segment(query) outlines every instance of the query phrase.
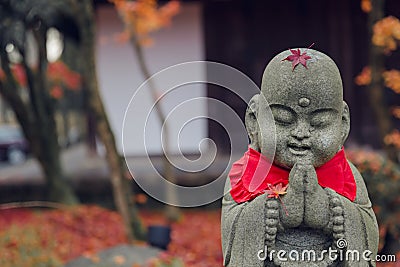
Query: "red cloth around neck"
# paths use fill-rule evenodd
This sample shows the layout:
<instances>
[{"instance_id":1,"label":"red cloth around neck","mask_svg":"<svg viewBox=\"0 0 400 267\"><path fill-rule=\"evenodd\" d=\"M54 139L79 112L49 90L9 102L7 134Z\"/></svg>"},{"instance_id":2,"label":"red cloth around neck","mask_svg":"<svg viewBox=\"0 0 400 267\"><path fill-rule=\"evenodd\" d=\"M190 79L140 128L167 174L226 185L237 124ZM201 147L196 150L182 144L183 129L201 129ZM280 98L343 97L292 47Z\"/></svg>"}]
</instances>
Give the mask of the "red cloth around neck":
<instances>
[{"instance_id":1,"label":"red cloth around neck","mask_svg":"<svg viewBox=\"0 0 400 267\"><path fill-rule=\"evenodd\" d=\"M234 200L239 203L249 201L264 193L269 184L274 185L281 183L285 186L288 184L289 170L283 168L272 164L268 173L265 172L270 164L265 156L250 147L244 156L234 163L229 174L231 184L232 188L230 192ZM325 188L330 188L353 202L356 195L356 185L354 177L345 155L343 147L333 158L316 170L319 185Z\"/></svg>"}]
</instances>

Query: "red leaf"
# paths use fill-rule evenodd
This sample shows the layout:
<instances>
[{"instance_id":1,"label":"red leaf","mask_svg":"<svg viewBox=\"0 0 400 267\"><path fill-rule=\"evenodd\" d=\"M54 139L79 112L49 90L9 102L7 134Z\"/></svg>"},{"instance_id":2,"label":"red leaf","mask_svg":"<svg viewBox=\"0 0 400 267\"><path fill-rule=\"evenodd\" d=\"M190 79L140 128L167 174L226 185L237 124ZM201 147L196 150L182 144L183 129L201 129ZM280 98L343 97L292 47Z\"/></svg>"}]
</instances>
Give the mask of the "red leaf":
<instances>
[{"instance_id":1,"label":"red leaf","mask_svg":"<svg viewBox=\"0 0 400 267\"><path fill-rule=\"evenodd\" d=\"M3 81L5 79L5 75L4 71L0 68L0 81Z\"/></svg>"},{"instance_id":2,"label":"red leaf","mask_svg":"<svg viewBox=\"0 0 400 267\"><path fill-rule=\"evenodd\" d=\"M12 72L15 79L22 87L26 87L27 83L27 79L24 67L20 64L15 64L11 66L11 68Z\"/></svg>"},{"instance_id":3,"label":"red leaf","mask_svg":"<svg viewBox=\"0 0 400 267\"><path fill-rule=\"evenodd\" d=\"M62 88L58 85L56 85L52 87L50 91L50 95L55 99L61 99L63 95L63 91Z\"/></svg>"},{"instance_id":4,"label":"red leaf","mask_svg":"<svg viewBox=\"0 0 400 267\"><path fill-rule=\"evenodd\" d=\"M311 59L312 58L308 55L307 54L307 50L303 53L301 53L300 49L295 50L293 49L289 49L289 50L292 54L281 61L283 61L287 60L292 62L292 72L298 64L302 64L307 70L307 60ZM314 43L309 47L310 49L314 44Z\"/></svg>"}]
</instances>

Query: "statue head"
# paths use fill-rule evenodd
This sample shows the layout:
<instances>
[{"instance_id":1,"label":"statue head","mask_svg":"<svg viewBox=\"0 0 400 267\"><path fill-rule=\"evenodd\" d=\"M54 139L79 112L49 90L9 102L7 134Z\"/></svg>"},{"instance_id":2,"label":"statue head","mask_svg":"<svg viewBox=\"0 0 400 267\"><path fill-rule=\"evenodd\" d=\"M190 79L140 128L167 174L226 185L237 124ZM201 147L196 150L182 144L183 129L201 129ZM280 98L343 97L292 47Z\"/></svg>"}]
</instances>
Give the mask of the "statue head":
<instances>
[{"instance_id":1,"label":"statue head","mask_svg":"<svg viewBox=\"0 0 400 267\"><path fill-rule=\"evenodd\" d=\"M291 168L296 162L311 163L317 168L330 160L342 147L348 135L350 128L350 119L348 106L343 100L343 90L341 77L338 69L333 60L326 55L318 51L310 49L300 49L302 55L305 51L310 58L305 60L306 66L299 64L293 68L291 62L284 59L291 55L291 51L284 51L273 58L266 67L262 79L261 94L253 97L250 102L246 114L246 126L251 142L250 146L263 154L267 154L266 148L269 141L263 139L263 132L270 131L270 124L264 114L270 108L275 122L276 130L276 147L274 163L285 168Z\"/></svg>"}]
</instances>

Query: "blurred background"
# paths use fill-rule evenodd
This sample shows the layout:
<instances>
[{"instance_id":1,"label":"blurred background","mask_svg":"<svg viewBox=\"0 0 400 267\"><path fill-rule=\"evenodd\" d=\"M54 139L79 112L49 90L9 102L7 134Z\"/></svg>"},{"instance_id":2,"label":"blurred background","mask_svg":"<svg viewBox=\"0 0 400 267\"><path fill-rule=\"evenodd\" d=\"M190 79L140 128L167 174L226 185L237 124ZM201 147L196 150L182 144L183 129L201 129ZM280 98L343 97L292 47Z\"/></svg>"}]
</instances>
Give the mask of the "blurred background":
<instances>
[{"instance_id":1,"label":"blurred background","mask_svg":"<svg viewBox=\"0 0 400 267\"><path fill-rule=\"evenodd\" d=\"M219 226L220 200L195 208L178 208L162 204L148 195L132 179L132 175L154 183L154 190L164 190L156 183L154 170L173 183L189 186L204 185L229 172L230 157L237 160L242 154L232 152L232 142L246 151L247 138L243 133L243 123L235 123L232 115L219 106L206 101L199 101L191 105L190 111L201 118L183 127L181 120L188 114L180 113L168 119L175 108L186 101L197 98L214 99L226 103L243 122L247 103L231 91L217 85L202 83L181 86L170 93L160 79L141 86L151 76L171 66L189 61L214 61L238 69L259 86L264 68L272 57L285 49L310 46L329 55L337 64L341 72L345 99L351 111L351 131L346 144L347 156L361 171L366 182L380 226L380 254L399 256L400 246L400 131L400 2L396 0L335 0L320 1L298 0L264 1L224 0L184 1L122 0L0 0L0 7L0 231L1 266L102 266L107 263L116 266L222 266ZM211 165L200 172L186 171L173 165L167 156L179 162L182 155L195 163L205 155L213 155ZM150 225L165 226L168 244L161 245L151 240ZM196 79L205 80L213 74L204 66L195 70ZM171 189L165 191L166 198L178 198ZM379 266L400 266L399 260ZM160 250L144 247L148 243ZM131 101L134 105L133 111L128 112ZM186 74L178 73L172 80ZM203 139L212 140L201 145Z\"/></svg>"}]
</instances>

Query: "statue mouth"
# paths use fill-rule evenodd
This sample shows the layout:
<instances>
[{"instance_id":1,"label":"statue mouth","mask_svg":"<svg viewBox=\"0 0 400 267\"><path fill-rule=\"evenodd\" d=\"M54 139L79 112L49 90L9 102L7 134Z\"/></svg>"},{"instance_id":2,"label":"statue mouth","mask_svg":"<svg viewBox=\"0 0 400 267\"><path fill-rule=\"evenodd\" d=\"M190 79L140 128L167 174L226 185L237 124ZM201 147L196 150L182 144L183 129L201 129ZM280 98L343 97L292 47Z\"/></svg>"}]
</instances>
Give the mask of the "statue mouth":
<instances>
[{"instance_id":1,"label":"statue mouth","mask_svg":"<svg viewBox=\"0 0 400 267\"><path fill-rule=\"evenodd\" d=\"M288 146L289 151L293 154L296 155L303 156L301 155L306 155L311 148L309 145L305 144L289 143Z\"/></svg>"}]
</instances>

